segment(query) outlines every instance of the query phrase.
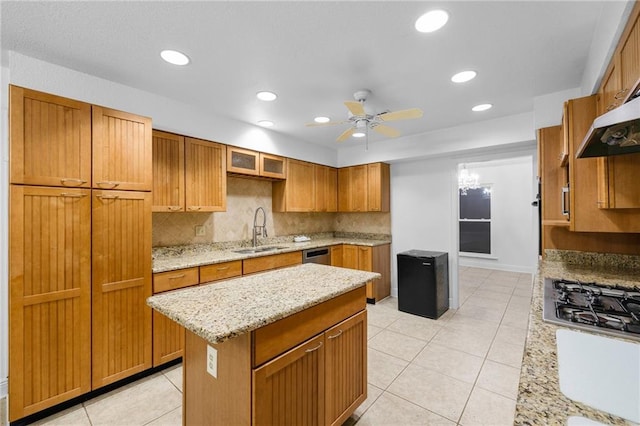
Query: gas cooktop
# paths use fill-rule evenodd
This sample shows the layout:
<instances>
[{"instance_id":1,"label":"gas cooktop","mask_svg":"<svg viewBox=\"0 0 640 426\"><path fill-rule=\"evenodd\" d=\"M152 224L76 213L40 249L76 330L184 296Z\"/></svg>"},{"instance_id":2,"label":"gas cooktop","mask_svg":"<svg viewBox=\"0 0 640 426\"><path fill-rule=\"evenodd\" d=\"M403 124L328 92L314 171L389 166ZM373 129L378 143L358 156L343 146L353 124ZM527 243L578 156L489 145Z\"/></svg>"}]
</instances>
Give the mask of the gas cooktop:
<instances>
[{"instance_id":1,"label":"gas cooktop","mask_svg":"<svg viewBox=\"0 0 640 426\"><path fill-rule=\"evenodd\" d=\"M640 288L636 287L632 288L594 283L589 283L559 279L552 279L546 278L544 284L543 320L565 326L617 336L640 341Z\"/></svg>"}]
</instances>

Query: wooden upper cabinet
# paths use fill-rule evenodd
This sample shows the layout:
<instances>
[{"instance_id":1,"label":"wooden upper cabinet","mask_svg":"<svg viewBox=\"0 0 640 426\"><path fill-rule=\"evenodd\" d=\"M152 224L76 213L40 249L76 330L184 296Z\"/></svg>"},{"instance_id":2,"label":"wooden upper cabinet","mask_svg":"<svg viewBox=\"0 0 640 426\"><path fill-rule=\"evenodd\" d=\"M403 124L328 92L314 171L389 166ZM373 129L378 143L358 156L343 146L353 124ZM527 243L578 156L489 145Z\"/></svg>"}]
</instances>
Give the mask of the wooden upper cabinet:
<instances>
[{"instance_id":1,"label":"wooden upper cabinet","mask_svg":"<svg viewBox=\"0 0 640 426\"><path fill-rule=\"evenodd\" d=\"M259 177L265 177L277 179L284 179L286 176L286 158L279 156L262 153L256 151L228 146L227 149L227 172Z\"/></svg>"},{"instance_id":2,"label":"wooden upper cabinet","mask_svg":"<svg viewBox=\"0 0 640 426\"><path fill-rule=\"evenodd\" d=\"M93 190L92 196L92 389L96 389L152 367L152 312L145 300L152 294L151 273L151 194L147 192Z\"/></svg>"},{"instance_id":3,"label":"wooden upper cabinet","mask_svg":"<svg viewBox=\"0 0 640 426\"><path fill-rule=\"evenodd\" d=\"M86 103L10 85L10 182L16 184L74 187L91 187L91 105Z\"/></svg>"},{"instance_id":4,"label":"wooden upper cabinet","mask_svg":"<svg viewBox=\"0 0 640 426\"><path fill-rule=\"evenodd\" d=\"M314 171L314 164L297 160L289 159L287 162L287 179L283 181L274 182L272 186L273 190L272 206L274 211L283 212L312 212L315 208L315 200L313 196L315 186Z\"/></svg>"},{"instance_id":5,"label":"wooden upper cabinet","mask_svg":"<svg viewBox=\"0 0 640 426\"><path fill-rule=\"evenodd\" d=\"M640 168L640 153L630 154L598 158L598 207L605 209L636 209L640 208L640 186L637 185L637 173Z\"/></svg>"},{"instance_id":6,"label":"wooden upper cabinet","mask_svg":"<svg viewBox=\"0 0 640 426\"><path fill-rule=\"evenodd\" d=\"M623 97L628 95L629 91L633 90L640 77L640 35L639 12L639 7L637 4L623 33L619 47L620 86L623 92L621 94Z\"/></svg>"},{"instance_id":7,"label":"wooden upper cabinet","mask_svg":"<svg viewBox=\"0 0 640 426\"><path fill-rule=\"evenodd\" d=\"M371 211L384 212L388 212L390 208L390 182L389 165L385 163L373 163L357 166L346 167L338 169L338 211L343 212L367 212Z\"/></svg>"},{"instance_id":8,"label":"wooden upper cabinet","mask_svg":"<svg viewBox=\"0 0 640 426\"><path fill-rule=\"evenodd\" d=\"M570 213L570 230L580 232L640 232L640 209L606 209L602 208L603 177L602 172L609 178L611 174L603 164L612 164L603 162L603 158L575 158L575 153L596 116L596 95L571 100L567 102L567 120L570 150L569 155ZM623 180L622 185L629 182L627 177L619 176ZM625 155L619 158L626 157L632 159L631 156ZM611 197L611 191L607 196Z\"/></svg>"},{"instance_id":9,"label":"wooden upper cabinet","mask_svg":"<svg viewBox=\"0 0 640 426\"><path fill-rule=\"evenodd\" d=\"M561 162L563 147L563 130L561 126L554 126L537 130L540 172L541 186L542 223L546 225L569 225L569 216L563 213L563 206L568 207L566 204L567 200L562 188L568 186L568 181L567 168L561 166ZM565 199L563 203L563 196Z\"/></svg>"},{"instance_id":10,"label":"wooden upper cabinet","mask_svg":"<svg viewBox=\"0 0 640 426\"><path fill-rule=\"evenodd\" d=\"M268 154L263 153L259 153L259 172L260 176L273 178L280 179L284 179L286 176L286 165L287 161L284 157Z\"/></svg>"},{"instance_id":11,"label":"wooden upper cabinet","mask_svg":"<svg viewBox=\"0 0 640 426\"><path fill-rule=\"evenodd\" d=\"M225 145L199 139L185 138L185 197L186 211L213 212L226 211L226 197L227 185L226 176L227 166Z\"/></svg>"},{"instance_id":12,"label":"wooden upper cabinet","mask_svg":"<svg viewBox=\"0 0 640 426\"><path fill-rule=\"evenodd\" d=\"M99 189L109 189L147 191L152 191L152 124L149 118L98 106L92 106L93 177L92 187Z\"/></svg>"},{"instance_id":13,"label":"wooden upper cabinet","mask_svg":"<svg viewBox=\"0 0 640 426\"><path fill-rule=\"evenodd\" d=\"M601 115L619 106L624 98L625 95L621 85L620 72L621 67L619 62L620 56L615 54L603 78L598 94L597 114Z\"/></svg>"},{"instance_id":14,"label":"wooden upper cabinet","mask_svg":"<svg viewBox=\"0 0 640 426\"><path fill-rule=\"evenodd\" d=\"M90 391L91 387L91 198L89 189L76 189L10 185L10 237L9 268L10 284L9 307L10 317L9 338L9 360L11 375L9 382L9 420L14 421Z\"/></svg>"},{"instance_id":15,"label":"wooden upper cabinet","mask_svg":"<svg viewBox=\"0 0 640 426\"><path fill-rule=\"evenodd\" d=\"M172 212L185 210L185 167L184 144L184 137L179 135L153 130L153 159L152 163L153 171L153 202L152 211L156 212L168 211Z\"/></svg>"},{"instance_id":16,"label":"wooden upper cabinet","mask_svg":"<svg viewBox=\"0 0 640 426\"><path fill-rule=\"evenodd\" d=\"M314 165L315 185L315 206L314 211L321 212L337 212L337 207L338 192L337 183L337 169L330 167L316 164Z\"/></svg>"},{"instance_id":17,"label":"wooden upper cabinet","mask_svg":"<svg viewBox=\"0 0 640 426\"><path fill-rule=\"evenodd\" d=\"M390 168L388 164L384 163L367 164L368 186L368 211L387 212L390 210Z\"/></svg>"}]
</instances>

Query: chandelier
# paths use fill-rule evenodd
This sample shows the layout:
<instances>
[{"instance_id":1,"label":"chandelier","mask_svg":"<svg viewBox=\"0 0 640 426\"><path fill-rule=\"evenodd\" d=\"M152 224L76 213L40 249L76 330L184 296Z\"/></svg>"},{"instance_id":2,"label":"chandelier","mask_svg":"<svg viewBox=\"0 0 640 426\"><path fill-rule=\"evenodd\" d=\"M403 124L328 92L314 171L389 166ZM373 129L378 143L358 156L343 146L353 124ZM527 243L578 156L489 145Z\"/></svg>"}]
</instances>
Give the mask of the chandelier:
<instances>
[{"instance_id":1,"label":"chandelier","mask_svg":"<svg viewBox=\"0 0 640 426\"><path fill-rule=\"evenodd\" d=\"M461 194L466 196L469 189L475 189L479 188L479 175L476 173L471 173L466 169L466 165L464 165L462 170L459 171L458 176L458 186Z\"/></svg>"}]
</instances>

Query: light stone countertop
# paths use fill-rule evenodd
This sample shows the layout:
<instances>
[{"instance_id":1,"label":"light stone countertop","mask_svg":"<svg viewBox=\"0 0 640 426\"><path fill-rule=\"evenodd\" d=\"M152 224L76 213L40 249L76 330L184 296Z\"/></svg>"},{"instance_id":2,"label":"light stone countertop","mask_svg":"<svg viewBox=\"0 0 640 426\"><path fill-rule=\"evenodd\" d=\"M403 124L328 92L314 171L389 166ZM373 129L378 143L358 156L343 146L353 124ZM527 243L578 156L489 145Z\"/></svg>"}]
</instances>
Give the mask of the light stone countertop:
<instances>
[{"instance_id":1,"label":"light stone countertop","mask_svg":"<svg viewBox=\"0 0 640 426\"><path fill-rule=\"evenodd\" d=\"M197 335L214 344L254 330L365 285L367 281L380 278L381 274L316 264L304 264L300 265L184 289L158 294L147 299L147 304Z\"/></svg>"},{"instance_id":2,"label":"light stone countertop","mask_svg":"<svg viewBox=\"0 0 640 426\"><path fill-rule=\"evenodd\" d=\"M530 314L528 334L522 364L514 425L566 425L569 416L580 416L609 425L625 425L631 423L621 418L593 408L565 397L560 391L558 379L556 337L556 330L564 327L542 321L543 289L544 278L560 278L632 287L640 285L640 256L608 255L564 251L548 250L546 259L540 262L538 271L533 284L533 296Z\"/></svg>"},{"instance_id":3,"label":"light stone countertop","mask_svg":"<svg viewBox=\"0 0 640 426\"><path fill-rule=\"evenodd\" d=\"M340 244L349 244L373 247L390 243L391 239L373 239L353 237L324 237L306 242L296 243L290 240L284 241L274 241L270 243L262 243L258 246L276 246L284 248L274 251L244 254L233 252L236 250L249 247L230 247L202 244L189 246L154 248L153 253L153 259L152 272L155 273L206 265L283 253L330 246Z\"/></svg>"}]
</instances>

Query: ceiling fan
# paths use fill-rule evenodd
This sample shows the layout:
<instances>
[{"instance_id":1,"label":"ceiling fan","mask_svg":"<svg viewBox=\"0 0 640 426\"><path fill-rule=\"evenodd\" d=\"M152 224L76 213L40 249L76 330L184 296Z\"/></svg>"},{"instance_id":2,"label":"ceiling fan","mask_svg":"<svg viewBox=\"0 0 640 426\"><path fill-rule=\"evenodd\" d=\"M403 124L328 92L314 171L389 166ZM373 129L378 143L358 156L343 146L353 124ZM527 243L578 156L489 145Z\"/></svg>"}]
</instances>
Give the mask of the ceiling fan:
<instances>
[{"instance_id":1,"label":"ceiling fan","mask_svg":"<svg viewBox=\"0 0 640 426\"><path fill-rule=\"evenodd\" d=\"M355 101L345 101L344 104L349 111L349 118L343 121L320 123L307 123L306 126L313 127L337 125L348 123L352 125L335 140L339 142L344 141L353 135L367 136L369 128L387 137L393 138L400 135L400 131L385 124L386 122L400 120L421 118L423 114L422 110L417 108L395 111L389 111L376 114L372 114L366 111L364 107L365 102L371 91L367 89L362 89L354 92L354 97Z\"/></svg>"}]
</instances>

